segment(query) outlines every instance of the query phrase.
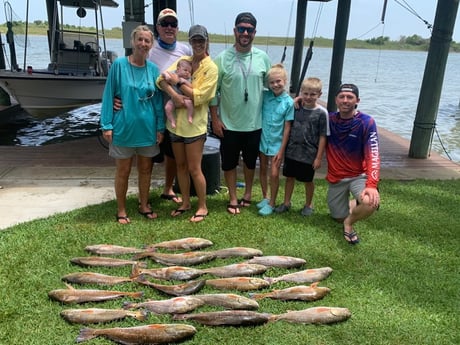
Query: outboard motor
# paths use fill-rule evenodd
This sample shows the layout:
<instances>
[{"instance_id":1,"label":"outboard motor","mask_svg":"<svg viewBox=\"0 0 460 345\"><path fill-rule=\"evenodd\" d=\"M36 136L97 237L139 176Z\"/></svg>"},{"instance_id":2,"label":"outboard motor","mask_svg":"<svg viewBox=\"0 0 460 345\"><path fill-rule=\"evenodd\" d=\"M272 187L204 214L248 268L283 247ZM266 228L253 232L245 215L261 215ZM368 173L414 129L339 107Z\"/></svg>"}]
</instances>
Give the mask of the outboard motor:
<instances>
[{"instance_id":1,"label":"outboard motor","mask_svg":"<svg viewBox=\"0 0 460 345\"><path fill-rule=\"evenodd\" d=\"M103 51L101 54L101 65L102 71L104 76L107 76L111 65L113 62L118 56L115 51Z\"/></svg>"}]
</instances>

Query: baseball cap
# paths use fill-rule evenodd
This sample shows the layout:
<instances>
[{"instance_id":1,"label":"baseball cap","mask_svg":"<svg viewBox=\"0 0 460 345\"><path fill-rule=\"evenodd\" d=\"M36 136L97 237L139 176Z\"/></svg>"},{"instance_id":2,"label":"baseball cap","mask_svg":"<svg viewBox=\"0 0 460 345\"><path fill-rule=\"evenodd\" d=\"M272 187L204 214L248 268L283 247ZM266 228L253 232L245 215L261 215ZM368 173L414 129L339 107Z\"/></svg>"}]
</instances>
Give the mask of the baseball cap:
<instances>
[{"instance_id":1,"label":"baseball cap","mask_svg":"<svg viewBox=\"0 0 460 345\"><path fill-rule=\"evenodd\" d=\"M343 84L341 85L336 93L337 96L340 92L351 92L355 94L358 99L359 97L359 91L358 87L354 84L352 84L346 83L348 84Z\"/></svg>"},{"instance_id":2,"label":"baseball cap","mask_svg":"<svg viewBox=\"0 0 460 345\"><path fill-rule=\"evenodd\" d=\"M178 18L177 15L175 11L169 8L166 8L161 11L160 12L157 19L157 23L158 23L162 22L165 18L170 17L174 18L177 22Z\"/></svg>"},{"instance_id":3,"label":"baseball cap","mask_svg":"<svg viewBox=\"0 0 460 345\"><path fill-rule=\"evenodd\" d=\"M191 38L198 36L204 39L208 39L208 34L207 30L204 26L200 25L194 25L190 27L188 37Z\"/></svg>"},{"instance_id":4,"label":"baseball cap","mask_svg":"<svg viewBox=\"0 0 460 345\"><path fill-rule=\"evenodd\" d=\"M238 14L235 20L235 26L236 26L241 23L247 23L253 25L255 28L257 24L257 21L255 17L249 12L243 12L239 14Z\"/></svg>"}]
</instances>

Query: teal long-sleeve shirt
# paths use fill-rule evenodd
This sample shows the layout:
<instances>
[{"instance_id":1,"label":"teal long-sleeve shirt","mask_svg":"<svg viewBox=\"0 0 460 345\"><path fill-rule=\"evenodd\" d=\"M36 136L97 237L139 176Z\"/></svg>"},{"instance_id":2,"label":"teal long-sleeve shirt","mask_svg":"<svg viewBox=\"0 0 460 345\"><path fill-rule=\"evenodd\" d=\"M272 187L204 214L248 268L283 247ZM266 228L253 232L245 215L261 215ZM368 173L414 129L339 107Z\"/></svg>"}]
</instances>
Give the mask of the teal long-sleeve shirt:
<instances>
[{"instance_id":1,"label":"teal long-sleeve shirt","mask_svg":"<svg viewBox=\"0 0 460 345\"><path fill-rule=\"evenodd\" d=\"M163 98L162 93L156 86L155 82L159 75L159 69L153 62L146 60L145 65L141 67L134 66L130 64L127 57L121 57L116 59L111 67L107 78L102 100L101 115L101 129L104 131L109 130L113 130L112 141L114 145L126 147L142 147L154 145L157 140L157 132L164 132L165 128L164 117ZM114 111L113 104L115 96L122 100L123 107L118 111Z\"/></svg>"}]
</instances>

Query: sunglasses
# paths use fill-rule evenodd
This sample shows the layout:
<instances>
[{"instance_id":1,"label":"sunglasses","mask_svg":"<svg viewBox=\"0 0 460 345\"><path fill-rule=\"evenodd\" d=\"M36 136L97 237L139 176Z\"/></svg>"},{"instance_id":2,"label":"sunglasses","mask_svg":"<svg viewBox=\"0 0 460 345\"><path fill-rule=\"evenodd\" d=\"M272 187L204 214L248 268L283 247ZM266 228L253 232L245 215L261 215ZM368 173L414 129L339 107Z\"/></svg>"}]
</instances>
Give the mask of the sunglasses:
<instances>
[{"instance_id":1,"label":"sunglasses","mask_svg":"<svg viewBox=\"0 0 460 345\"><path fill-rule=\"evenodd\" d=\"M248 34L250 34L254 33L255 29L256 28L251 27L247 27L237 26L236 28L238 33L242 34L247 31Z\"/></svg>"},{"instance_id":2,"label":"sunglasses","mask_svg":"<svg viewBox=\"0 0 460 345\"><path fill-rule=\"evenodd\" d=\"M154 96L154 92L152 90L148 90L145 97L140 97L137 99L141 102L144 102L149 100Z\"/></svg>"},{"instance_id":3,"label":"sunglasses","mask_svg":"<svg viewBox=\"0 0 460 345\"><path fill-rule=\"evenodd\" d=\"M177 28L178 24L177 22L167 22L163 21L165 22L160 22L160 26L165 28L169 26L173 28Z\"/></svg>"}]
</instances>

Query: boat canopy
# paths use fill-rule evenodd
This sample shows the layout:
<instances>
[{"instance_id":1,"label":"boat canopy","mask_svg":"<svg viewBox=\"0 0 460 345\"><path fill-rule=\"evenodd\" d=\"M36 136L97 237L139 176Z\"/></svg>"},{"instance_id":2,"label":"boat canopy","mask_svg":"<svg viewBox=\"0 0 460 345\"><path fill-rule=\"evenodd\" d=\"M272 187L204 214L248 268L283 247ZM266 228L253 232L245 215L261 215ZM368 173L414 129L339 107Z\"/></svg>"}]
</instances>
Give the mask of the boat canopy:
<instances>
[{"instance_id":1,"label":"boat canopy","mask_svg":"<svg viewBox=\"0 0 460 345\"><path fill-rule=\"evenodd\" d=\"M59 1L62 6L73 7L94 8L96 4L106 7L112 7L116 8L120 5L115 1L109 0L59 0Z\"/></svg>"}]
</instances>

